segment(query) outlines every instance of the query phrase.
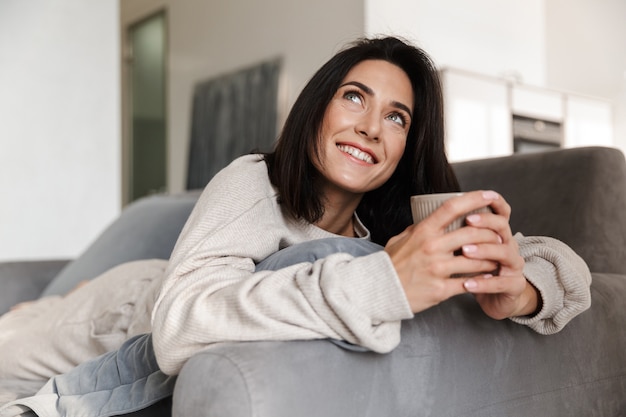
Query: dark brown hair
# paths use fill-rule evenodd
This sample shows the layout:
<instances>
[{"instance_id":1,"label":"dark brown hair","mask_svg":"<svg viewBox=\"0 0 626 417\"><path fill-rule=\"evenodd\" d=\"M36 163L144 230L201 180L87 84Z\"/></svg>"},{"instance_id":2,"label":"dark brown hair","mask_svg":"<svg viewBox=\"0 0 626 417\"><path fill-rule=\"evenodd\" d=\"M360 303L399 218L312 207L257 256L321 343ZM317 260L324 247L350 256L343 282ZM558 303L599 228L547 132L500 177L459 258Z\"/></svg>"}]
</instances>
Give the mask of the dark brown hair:
<instances>
[{"instance_id":1,"label":"dark brown hair","mask_svg":"<svg viewBox=\"0 0 626 417\"><path fill-rule=\"evenodd\" d=\"M314 223L323 216L324 206L317 179L319 174L310 161L310 152L319 153L320 141L319 134L327 106L347 74L355 65L366 60L384 60L401 68L411 81L414 95L413 118L407 137L406 148L396 170L387 182L377 189L365 194L357 210L359 217L371 232L373 241L385 246L389 238L401 232L412 222L409 201L411 195L438 192L458 191L459 185L446 157L444 147L444 123L442 90L437 68L424 51L397 38L360 39L338 53L319 69L303 89L292 108L277 142L274 152L265 155L272 184L277 187L281 204L290 215Z\"/></svg>"}]
</instances>

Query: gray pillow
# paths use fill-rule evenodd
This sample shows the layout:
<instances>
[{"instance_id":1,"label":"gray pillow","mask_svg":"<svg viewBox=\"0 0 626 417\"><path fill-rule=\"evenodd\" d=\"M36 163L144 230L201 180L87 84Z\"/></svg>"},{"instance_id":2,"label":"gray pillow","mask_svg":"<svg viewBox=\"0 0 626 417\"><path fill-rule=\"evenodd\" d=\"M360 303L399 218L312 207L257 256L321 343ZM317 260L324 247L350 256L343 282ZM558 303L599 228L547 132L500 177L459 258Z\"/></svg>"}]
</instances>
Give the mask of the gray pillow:
<instances>
[{"instance_id":1,"label":"gray pillow","mask_svg":"<svg viewBox=\"0 0 626 417\"><path fill-rule=\"evenodd\" d=\"M179 235L200 193L198 190L176 195L156 195L140 199L125 208L120 216L76 259L63 268L44 290L41 296L66 294L82 281L90 280L113 267L129 261L144 259L168 259Z\"/></svg>"}]
</instances>

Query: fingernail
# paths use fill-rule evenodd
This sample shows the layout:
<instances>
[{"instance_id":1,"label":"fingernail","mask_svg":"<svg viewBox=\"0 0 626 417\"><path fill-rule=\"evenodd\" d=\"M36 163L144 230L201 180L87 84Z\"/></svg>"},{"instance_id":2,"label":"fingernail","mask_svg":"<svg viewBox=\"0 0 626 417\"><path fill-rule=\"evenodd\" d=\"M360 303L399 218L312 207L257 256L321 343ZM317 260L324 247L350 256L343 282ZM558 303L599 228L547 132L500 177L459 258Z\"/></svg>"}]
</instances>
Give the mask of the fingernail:
<instances>
[{"instance_id":1,"label":"fingernail","mask_svg":"<svg viewBox=\"0 0 626 417\"><path fill-rule=\"evenodd\" d=\"M468 290L475 289L477 286L478 285L476 281L472 279L468 279L470 280L465 281L463 285L464 285L464 288Z\"/></svg>"},{"instance_id":2,"label":"fingernail","mask_svg":"<svg viewBox=\"0 0 626 417\"><path fill-rule=\"evenodd\" d=\"M463 252L466 253L473 253L477 251L477 246L472 244L468 245L464 245L462 248Z\"/></svg>"},{"instance_id":3,"label":"fingernail","mask_svg":"<svg viewBox=\"0 0 626 417\"><path fill-rule=\"evenodd\" d=\"M487 274L483 275L483 278L485 279L489 279L493 277L493 275L491 274Z\"/></svg>"},{"instance_id":4,"label":"fingernail","mask_svg":"<svg viewBox=\"0 0 626 417\"><path fill-rule=\"evenodd\" d=\"M501 245L503 242L503 240L501 236L500 235L496 236L498 237L498 240Z\"/></svg>"},{"instance_id":5,"label":"fingernail","mask_svg":"<svg viewBox=\"0 0 626 417\"><path fill-rule=\"evenodd\" d=\"M483 198L486 200L496 200L499 198L499 194L493 191L484 191L483 194Z\"/></svg>"},{"instance_id":6,"label":"fingernail","mask_svg":"<svg viewBox=\"0 0 626 417\"><path fill-rule=\"evenodd\" d=\"M479 222L481 218L480 215L476 214L472 214L466 217L466 221L470 223L477 223Z\"/></svg>"}]
</instances>

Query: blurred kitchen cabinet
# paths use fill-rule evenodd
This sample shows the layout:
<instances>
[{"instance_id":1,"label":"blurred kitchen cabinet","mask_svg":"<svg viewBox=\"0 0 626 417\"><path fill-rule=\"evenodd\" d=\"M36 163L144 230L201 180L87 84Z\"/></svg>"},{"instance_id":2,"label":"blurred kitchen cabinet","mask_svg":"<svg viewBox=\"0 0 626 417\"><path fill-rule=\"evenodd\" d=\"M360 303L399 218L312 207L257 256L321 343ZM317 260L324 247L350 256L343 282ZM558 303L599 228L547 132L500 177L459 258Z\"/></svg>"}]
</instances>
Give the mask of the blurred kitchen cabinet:
<instances>
[{"instance_id":1,"label":"blurred kitchen cabinet","mask_svg":"<svg viewBox=\"0 0 626 417\"><path fill-rule=\"evenodd\" d=\"M610 102L597 99L574 95L568 95L565 101L566 114L565 119L565 135L564 146L569 147L592 146L614 146L613 131L613 107Z\"/></svg>"},{"instance_id":2,"label":"blurred kitchen cabinet","mask_svg":"<svg viewBox=\"0 0 626 417\"><path fill-rule=\"evenodd\" d=\"M453 68L445 68L440 71L443 87L445 105L446 149L449 160L453 162L509 155L515 152L537 152L563 147L598 146L614 146L613 131L613 107L609 101L545 88L525 85L509 79L487 76Z\"/></svg>"},{"instance_id":3,"label":"blurred kitchen cabinet","mask_svg":"<svg viewBox=\"0 0 626 417\"><path fill-rule=\"evenodd\" d=\"M441 71L444 91L446 130L446 148L449 160L453 162L495 156L507 155L512 153L512 120L510 111L508 86L500 80L488 77L483 77L458 70L446 69Z\"/></svg>"},{"instance_id":4,"label":"blurred kitchen cabinet","mask_svg":"<svg viewBox=\"0 0 626 417\"><path fill-rule=\"evenodd\" d=\"M564 95L556 91L516 84L511 85L512 96L511 105L511 110L512 114L540 120L562 123L564 115Z\"/></svg>"}]
</instances>

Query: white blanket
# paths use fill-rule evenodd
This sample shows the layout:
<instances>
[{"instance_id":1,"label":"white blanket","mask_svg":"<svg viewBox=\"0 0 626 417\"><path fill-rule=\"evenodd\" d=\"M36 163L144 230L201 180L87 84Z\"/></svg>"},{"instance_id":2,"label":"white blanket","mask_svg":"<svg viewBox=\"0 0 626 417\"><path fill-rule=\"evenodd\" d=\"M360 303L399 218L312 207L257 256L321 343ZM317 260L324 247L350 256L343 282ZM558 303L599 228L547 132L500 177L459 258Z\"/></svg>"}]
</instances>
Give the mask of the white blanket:
<instances>
[{"instance_id":1,"label":"white blanket","mask_svg":"<svg viewBox=\"0 0 626 417\"><path fill-rule=\"evenodd\" d=\"M156 294L160 288L163 273L168 261L162 260L145 260L126 263L110 270L63 297L55 296L40 299L0 317L0 404L32 392L26 391L41 388L50 377L68 372L79 364L107 352L118 349L124 341L135 335L150 332L150 316ZM11 393L11 386L17 387Z\"/></svg>"}]
</instances>

